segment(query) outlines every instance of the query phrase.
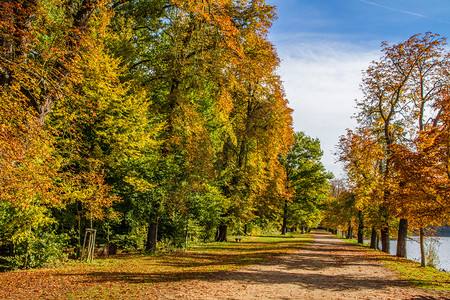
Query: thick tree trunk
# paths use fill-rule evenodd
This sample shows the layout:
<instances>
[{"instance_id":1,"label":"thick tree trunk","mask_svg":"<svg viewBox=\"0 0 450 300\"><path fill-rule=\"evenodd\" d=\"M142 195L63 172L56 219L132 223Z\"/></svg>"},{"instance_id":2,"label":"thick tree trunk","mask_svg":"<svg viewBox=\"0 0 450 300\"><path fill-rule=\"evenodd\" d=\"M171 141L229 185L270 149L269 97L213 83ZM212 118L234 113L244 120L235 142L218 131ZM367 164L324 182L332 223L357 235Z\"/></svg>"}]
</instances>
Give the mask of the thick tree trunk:
<instances>
[{"instance_id":1,"label":"thick tree trunk","mask_svg":"<svg viewBox=\"0 0 450 300\"><path fill-rule=\"evenodd\" d=\"M217 235L215 241L218 242L227 242L227 232L228 226L223 224L221 224L220 226L219 224Z\"/></svg>"},{"instance_id":2,"label":"thick tree trunk","mask_svg":"<svg viewBox=\"0 0 450 300\"><path fill-rule=\"evenodd\" d=\"M377 235L378 235L376 228L373 226L371 230L371 235L370 248L375 249L379 248L378 247L377 243L378 241Z\"/></svg>"},{"instance_id":3,"label":"thick tree trunk","mask_svg":"<svg viewBox=\"0 0 450 300\"><path fill-rule=\"evenodd\" d=\"M421 262L421 267L425 267L426 265L425 251L424 238L424 229L422 228L419 229L420 240L420 244Z\"/></svg>"},{"instance_id":4,"label":"thick tree trunk","mask_svg":"<svg viewBox=\"0 0 450 300\"><path fill-rule=\"evenodd\" d=\"M153 222L149 223L148 229L146 246L145 250L149 252L152 252L156 250L157 242L158 222L158 217L155 218L157 219Z\"/></svg>"},{"instance_id":5,"label":"thick tree trunk","mask_svg":"<svg viewBox=\"0 0 450 300\"><path fill-rule=\"evenodd\" d=\"M397 245L396 256L401 257L406 257L406 243L408 227L408 221L409 220L401 218L400 221L398 231L398 236Z\"/></svg>"},{"instance_id":6,"label":"thick tree trunk","mask_svg":"<svg viewBox=\"0 0 450 300\"><path fill-rule=\"evenodd\" d=\"M390 243L389 228L388 226L384 226L381 230L381 237L382 247L382 251L386 253L390 253Z\"/></svg>"},{"instance_id":7,"label":"thick tree trunk","mask_svg":"<svg viewBox=\"0 0 450 300\"><path fill-rule=\"evenodd\" d=\"M285 217L283 217L281 232L282 235L285 235L287 231L287 224L286 226L287 221Z\"/></svg>"},{"instance_id":8,"label":"thick tree trunk","mask_svg":"<svg viewBox=\"0 0 450 300\"><path fill-rule=\"evenodd\" d=\"M361 210L359 210L358 213L358 218L359 222L358 225L357 242L361 244L363 244L364 240L364 234L363 232L364 228L364 224L363 215Z\"/></svg>"}]
</instances>

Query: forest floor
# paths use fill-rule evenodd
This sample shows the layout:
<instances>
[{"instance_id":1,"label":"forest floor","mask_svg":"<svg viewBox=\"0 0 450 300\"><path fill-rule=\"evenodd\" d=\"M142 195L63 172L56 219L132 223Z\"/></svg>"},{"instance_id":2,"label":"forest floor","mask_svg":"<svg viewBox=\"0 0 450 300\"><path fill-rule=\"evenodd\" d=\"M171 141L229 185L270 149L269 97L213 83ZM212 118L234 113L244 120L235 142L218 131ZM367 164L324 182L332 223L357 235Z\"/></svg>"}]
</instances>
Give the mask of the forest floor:
<instances>
[{"instance_id":1,"label":"forest floor","mask_svg":"<svg viewBox=\"0 0 450 300\"><path fill-rule=\"evenodd\" d=\"M272 240L270 244L259 242L226 243L213 249L181 252L153 257L144 255L117 257L113 259L98 260L93 264L74 264L52 269L44 269L7 272L0 274L0 299L194 299L450 299L450 290L441 290L421 289L411 286L409 282L400 278L398 272L386 267L380 259L380 254L348 243L322 231L318 231L312 235L312 241L290 239L286 237ZM233 248L227 248L226 244L230 244Z\"/></svg>"}]
</instances>

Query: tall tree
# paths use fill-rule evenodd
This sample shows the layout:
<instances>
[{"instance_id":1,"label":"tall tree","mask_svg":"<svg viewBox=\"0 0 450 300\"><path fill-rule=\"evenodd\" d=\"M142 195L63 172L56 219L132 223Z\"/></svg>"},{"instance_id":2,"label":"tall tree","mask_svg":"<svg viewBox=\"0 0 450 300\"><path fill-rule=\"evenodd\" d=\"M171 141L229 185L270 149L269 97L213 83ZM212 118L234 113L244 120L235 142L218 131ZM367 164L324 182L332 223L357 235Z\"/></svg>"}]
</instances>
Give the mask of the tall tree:
<instances>
[{"instance_id":1,"label":"tall tree","mask_svg":"<svg viewBox=\"0 0 450 300\"><path fill-rule=\"evenodd\" d=\"M316 225L320 222L320 206L323 201L329 194L329 188L328 179L332 178L331 174L326 172L324 167L321 162L323 152L320 147L320 141L307 136L302 132L298 132L294 134L294 143L287 154L280 157L280 161L284 167L287 177L289 188L293 190L293 195L292 199L285 198L282 213L282 234L286 233L288 225L306 227L312 227Z\"/></svg>"},{"instance_id":2,"label":"tall tree","mask_svg":"<svg viewBox=\"0 0 450 300\"><path fill-rule=\"evenodd\" d=\"M346 136L341 136L338 147L339 160L343 162L347 175L349 183L349 189L354 194L355 200L355 206L357 210L361 211L366 224L370 226L372 231L371 248L378 248L376 237L381 226L380 219L380 208L383 204L383 186L382 175L383 169L380 167L384 159L384 153L383 148L378 141L377 137L372 136L370 129L358 128L356 131L348 130Z\"/></svg>"},{"instance_id":3,"label":"tall tree","mask_svg":"<svg viewBox=\"0 0 450 300\"><path fill-rule=\"evenodd\" d=\"M63 206L64 182L61 172L61 161L54 151L55 132L46 122L56 103L74 94L74 85L80 84L81 65L80 61L87 50L92 48L94 40L92 33L92 19L105 11L104 3L97 1L84 1L72 2L36 0L2 1L0 12L0 58L1 62L0 75L2 114L2 138L0 152L8 155L1 155L0 162L2 169L0 176L1 198L8 201L14 212L19 202L24 213L20 214L24 219L17 222L18 226L14 231L24 233L23 238L9 241L26 241L25 267L27 264L28 243L27 238L40 228L53 222L49 208ZM19 201L15 204L11 199L12 194ZM34 219L33 223L26 219Z\"/></svg>"},{"instance_id":4,"label":"tall tree","mask_svg":"<svg viewBox=\"0 0 450 300\"><path fill-rule=\"evenodd\" d=\"M220 228L217 240L225 240L227 227L233 219L251 219L252 210L263 194L268 197L268 189L275 192L274 186L279 186L285 180L285 176L273 177L277 174L283 175L277 157L281 153L287 150L292 141L291 112L287 105L280 79L275 73L279 62L274 46L267 40L267 31L274 17L274 7L264 4L264 1L244 1L236 3L235 9L231 10L233 23L239 30L238 36L241 52L239 56L233 56L233 67L225 69L226 81L226 90L232 102L232 107L228 118L231 129L222 133L223 144L218 154L218 163L219 181L224 194L229 200L223 210L223 221ZM278 183L272 182L274 178Z\"/></svg>"},{"instance_id":5,"label":"tall tree","mask_svg":"<svg viewBox=\"0 0 450 300\"><path fill-rule=\"evenodd\" d=\"M206 192L202 187L215 183L215 174L223 174L220 185L224 186L225 172L232 162L238 164L236 173L241 172L244 165L249 166L248 154L256 155L251 169L260 172L266 165L273 170L275 158L282 146L278 144L269 152L262 140L262 135L267 141L270 134L280 136L279 141L289 141L290 117L279 79L273 71L278 62L273 46L266 39L267 29L273 16L273 7L265 5L263 1L218 1L173 1L129 2L117 1L114 5L117 15L117 31L123 31L122 25L127 26L129 35L114 45L115 49L132 49L123 55L131 73L150 94L153 102L150 112L155 115L155 120L165 127L157 137L161 144L160 160L156 169L165 171L149 181L163 191L164 198L156 197L151 202L153 219L148 221L150 230L154 231L147 246L149 250L155 248L158 213L161 208L188 207L190 195ZM228 149L230 145L238 148L236 157L230 162ZM239 202L230 199L223 206ZM219 162L213 164L217 152ZM256 165L257 159L265 164ZM240 175L232 175L236 180ZM276 126L269 127L269 122Z\"/></svg>"},{"instance_id":6,"label":"tall tree","mask_svg":"<svg viewBox=\"0 0 450 300\"><path fill-rule=\"evenodd\" d=\"M445 76L448 69L448 56L442 48L446 41L435 34L428 33L413 36L405 42L390 46L384 42L382 46L383 55L379 61L372 63L365 73L363 84L364 100L357 102L360 109L358 116L359 130L363 130L376 140L382 150L378 165L382 194L381 210L382 216L382 237L383 251L388 251L389 216L400 217L400 224L398 234L397 256L406 256L406 239L409 213L403 204L409 201L404 197L396 197L395 193L399 190L399 185L405 185L405 175L399 183L398 173L403 173L400 156L404 155L407 148L413 153L419 149L416 139L427 126L435 126L439 120L443 111L434 105L442 96L447 87Z\"/></svg>"},{"instance_id":7,"label":"tall tree","mask_svg":"<svg viewBox=\"0 0 450 300\"><path fill-rule=\"evenodd\" d=\"M393 54L399 57L397 65L399 70L412 69L407 86L404 93L408 100L407 106L409 110L405 116L405 121L408 125L409 131L408 137L405 141L400 141L402 145L408 148L413 152L417 151L421 151L417 144L410 144L410 141L415 141L426 126L435 126L439 119L443 111L437 108L436 103L442 99L443 93L447 88L447 79L445 75L450 67L449 62L448 55L443 48L446 39L438 37L440 36L429 32L423 35L414 35L405 42L393 46L389 49ZM406 229L408 225L406 218L408 214L407 210L402 208L405 199L399 197L393 205L398 209L400 217L399 240L397 250L397 256L406 256ZM397 165L401 171L406 170L400 166L397 159ZM398 150L398 147L394 147L393 150ZM403 180L399 183L406 184ZM422 233L423 230L418 230Z\"/></svg>"}]
</instances>

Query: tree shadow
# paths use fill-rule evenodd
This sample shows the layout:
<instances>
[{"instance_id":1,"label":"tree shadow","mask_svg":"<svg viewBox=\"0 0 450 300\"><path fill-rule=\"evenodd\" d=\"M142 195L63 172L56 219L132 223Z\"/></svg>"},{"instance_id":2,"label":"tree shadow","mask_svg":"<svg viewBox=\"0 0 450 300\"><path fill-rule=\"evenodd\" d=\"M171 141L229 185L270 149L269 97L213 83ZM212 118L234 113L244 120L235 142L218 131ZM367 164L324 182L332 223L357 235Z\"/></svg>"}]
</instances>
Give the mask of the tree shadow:
<instances>
[{"instance_id":1,"label":"tree shadow","mask_svg":"<svg viewBox=\"0 0 450 300\"><path fill-rule=\"evenodd\" d=\"M339 240L333 240L328 236L316 235L314 242L300 252L288 254L282 257L278 256L262 262L257 265L272 265L277 266L275 270L261 271L256 268L251 268L238 269L234 271L205 272L199 269L204 266L223 265L234 267L245 265L245 260L252 262L259 257L273 255L269 246L256 253L223 253L181 252L160 262L166 266L191 269L187 272L174 274L162 272L129 272L97 271L75 274L62 274L58 276L77 276L81 282L85 281L102 283L109 282L142 283L155 283L194 280L202 280L219 283L226 281L244 282L248 284L289 284L298 285L307 288L336 291L342 291L350 289L375 289L384 290L390 287L408 287L408 281L381 277L377 278L370 275L352 274L339 274L338 269L349 265L358 266L362 268L372 266L377 261L377 257L367 257L363 250ZM321 270L335 268L338 275L331 275L321 274ZM248 248L244 246L231 249L224 247L225 250L248 252ZM295 273L296 268L308 271L307 273Z\"/></svg>"},{"instance_id":2,"label":"tree shadow","mask_svg":"<svg viewBox=\"0 0 450 300\"><path fill-rule=\"evenodd\" d=\"M367 256L365 250L346 243L327 235L315 234L313 242L298 251L275 255L271 250L280 248L267 243L267 247L258 248L249 253L248 246L243 244L231 249L224 246L222 252L176 252L169 255L165 255L155 260L150 256L136 254L120 258L120 264L123 268L116 266L112 267L108 266L87 270L69 270L65 272L49 273L40 275L45 283L59 277L58 286L68 281L79 287L108 286L119 285L140 288L152 286L159 283L175 283L188 287L194 280L212 284L219 287L223 283L254 285L267 285L286 284L309 290L322 290L339 292L355 290L388 290L395 287L406 288L410 286L407 281L387 276L375 276L366 272L350 274L339 269L349 266L355 266L362 269L380 264L376 256ZM219 265L229 267L235 271L208 271ZM237 268L253 263L257 260L269 256L273 257L246 268ZM131 271L125 271L128 263L140 263L139 268L130 267ZM433 284L425 279L419 284L428 285ZM416 299L435 299L432 297L417 297ZM184 272L170 273L178 268ZM157 272L160 266L169 267ZM334 275L330 275L329 269L333 270ZM274 266L267 269L263 266ZM230 253L225 251L235 251Z\"/></svg>"}]
</instances>

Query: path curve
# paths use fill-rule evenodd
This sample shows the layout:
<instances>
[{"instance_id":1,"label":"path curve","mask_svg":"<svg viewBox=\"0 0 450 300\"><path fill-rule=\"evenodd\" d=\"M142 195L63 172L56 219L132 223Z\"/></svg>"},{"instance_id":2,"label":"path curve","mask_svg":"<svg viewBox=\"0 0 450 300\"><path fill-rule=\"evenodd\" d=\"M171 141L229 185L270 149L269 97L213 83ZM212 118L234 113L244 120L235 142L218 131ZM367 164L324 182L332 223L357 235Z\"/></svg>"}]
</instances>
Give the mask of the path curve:
<instances>
[{"instance_id":1,"label":"path curve","mask_svg":"<svg viewBox=\"0 0 450 300\"><path fill-rule=\"evenodd\" d=\"M313 242L299 250L273 259L261 264L255 265L230 272L223 272L205 279L188 281L178 286L176 290L160 290L157 294L151 296L163 299L380 299L450 299L450 293L446 291L434 292L410 287L407 283L399 279L393 271L385 267L374 256L363 249L349 244L323 231L319 231L313 234Z\"/></svg>"}]
</instances>

